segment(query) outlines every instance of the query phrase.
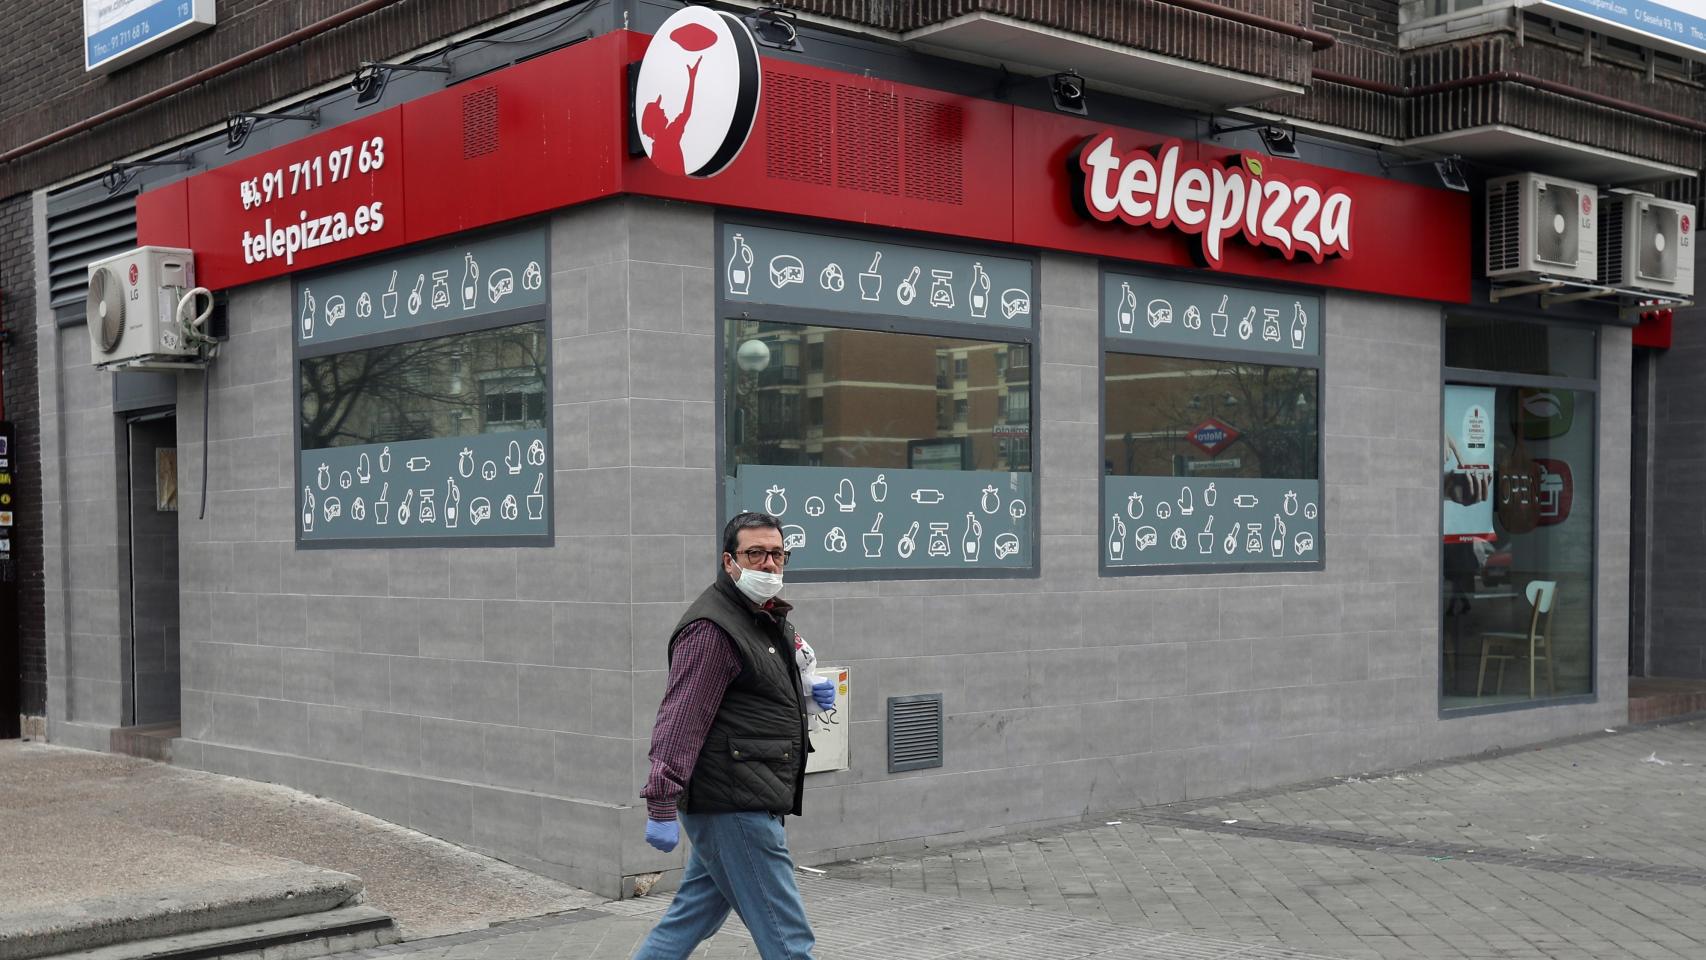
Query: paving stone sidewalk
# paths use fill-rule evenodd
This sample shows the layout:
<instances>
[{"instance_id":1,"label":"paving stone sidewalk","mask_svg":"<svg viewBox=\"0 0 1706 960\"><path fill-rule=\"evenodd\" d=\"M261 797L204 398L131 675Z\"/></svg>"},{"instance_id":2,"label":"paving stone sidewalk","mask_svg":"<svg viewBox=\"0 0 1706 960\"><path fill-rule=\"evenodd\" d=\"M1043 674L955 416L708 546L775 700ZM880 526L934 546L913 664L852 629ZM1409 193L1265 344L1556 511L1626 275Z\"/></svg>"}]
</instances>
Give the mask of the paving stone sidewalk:
<instances>
[{"instance_id":1,"label":"paving stone sidewalk","mask_svg":"<svg viewBox=\"0 0 1706 960\"><path fill-rule=\"evenodd\" d=\"M818 939L817 960L1185 960L1333 960L1326 957L1286 949L1177 932L1146 930L1037 910L965 902L821 876L801 876L801 890ZM668 896L612 903L560 917L506 924L486 931L344 954L353 960L627 960L668 903ZM737 918L732 917L722 931L693 956L710 960L757 960L758 951Z\"/></svg>"},{"instance_id":2,"label":"paving stone sidewalk","mask_svg":"<svg viewBox=\"0 0 1706 960\"><path fill-rule=\"evenodd\" d=\"M1262 960L1444 958L1706 958L1706 823L1697 800L1706 788L1706 721L1609 734L1374 777L1349 777L1246 796L1135 810L1094 824L1040 831L972 844L828 865L828 874L802 877L802 889L820 941L819 960L1143 960L1154 958ZM356 954L357 960L626 960L668 900L649 898ZM758 954L734 919L695 956L747 960Z\"/></svg>"},{"instance_id":3,"label":"paving stone sidewalk","mask_svg":"<svg viewBox=\"0 0 1706 960\"><path fill-rule=\"evenodd\" d=\"M1222 936L1351 958L1706 958L1706 824L1697 799L1706 787L1706 722L1693 722L1609 734L1376 777L1348 777L1256 795L1132 811L1103 826L1047 831L908 856L886 857L835 865L833 876L960 900L1019 905L1145 929Z\"/></svg>"}]
</instances>

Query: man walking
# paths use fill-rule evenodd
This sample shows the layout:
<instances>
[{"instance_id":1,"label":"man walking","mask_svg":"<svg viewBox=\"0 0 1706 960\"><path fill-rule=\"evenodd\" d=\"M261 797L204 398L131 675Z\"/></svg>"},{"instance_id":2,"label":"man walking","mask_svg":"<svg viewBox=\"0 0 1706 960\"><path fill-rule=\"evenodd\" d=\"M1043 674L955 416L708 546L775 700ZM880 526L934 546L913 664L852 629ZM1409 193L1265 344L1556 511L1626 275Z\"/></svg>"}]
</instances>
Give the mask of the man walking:
<instances>
[{"instance_id":1,"label":"man walking","mask_svg":"<svg viewBox=\"0 0 1706 960\"><path fill-rule=\"evenodd\" d=\"M669 643L669 679L652 735L650 774L642 793L648 805L647 843L664 852L674 849L684 828L693 846L675 900L635 953L634 960L680 960L720 928L731 908L739 913L764 960L810 960L815 942L801 902L783 827L783 816L801 812L807 737L807 709L827 710L834 704L834 684L814 677L815 656L787 619L792 606L777 598L787 557L779 520L766 513L743 512L724 527L720 574L683 615Z\"/></svg>"}]
</instances>

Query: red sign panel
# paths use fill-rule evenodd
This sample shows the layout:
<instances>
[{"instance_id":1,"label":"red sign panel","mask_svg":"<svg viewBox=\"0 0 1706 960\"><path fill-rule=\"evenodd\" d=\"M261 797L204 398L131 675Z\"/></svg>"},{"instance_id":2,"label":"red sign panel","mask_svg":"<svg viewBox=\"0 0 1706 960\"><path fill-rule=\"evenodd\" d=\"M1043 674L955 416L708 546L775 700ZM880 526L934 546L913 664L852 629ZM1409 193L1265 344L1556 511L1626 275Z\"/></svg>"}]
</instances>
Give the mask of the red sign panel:
<instances>
[{"instance_id":1,"label":"red sign panel","mask_svg":"<svg viewBox=\"0 0 1706 960\"><path fill-rule=\"evenodd\" d=\"M199 281L220 289L622 193L797 215L1188 268L1213 260L1227 274L1462 303L1469 299L1471 227L1467 196L1273 158L1259 159L1260 174L1232 150L1091 124L1085 120L774 59L762 59L763 93L749 141L721 174L705 181L664 174L647 157L628 153L628 68L651 42L645 35L618 30L147 194L137 201L140 242L194 248ZM1155 157L1155 203L1169 156L1175 174L1168 192L1173 230L1131 225L1145 213L1142 168L1123 192L1122 176L1104 185L1120 209L1109 222L1083 216L1080 149L1100 135L1111 158ZM1215 200L1216 169L1242 184L1244 201L1235 226L1231 185ZM1189 233L1197 213L1216 213L1223 224L1212 241L1208 227ZM1269 188L1286 185L1291 203L1281 213Z\"/></svg>"},{"instance_id":2,"label":"red sign panel","mask_svg":"<svg viewBox=\"0 0 1706 960\"><path fill-rule=\"evenodd\" d=\"M186 203L193 216L187 218L188 244L195 252L198 282L215 289L336 262L401 244L405 242L401 112L393 110L355 121L188 179ZM144 207L139 203L139 239L144 243L163 242L145 233Z\"/></svg>"},{"instance_id":3,"label":"red sign panel","mask_svg":"<svg viewBox=\"0 0 1706 960\"><path fill-rule=\"evenodd\" d=\"M407 103L402 107L404 151L408 160L405 193L409 242L417 242L587 202L621 192L621 154L626 144L622 108L624 68L622 34L594 39L499 71L483 81L471 81Z\"/></svg>"},{"instance_id":4,"label":"red sign panel","mask_svg":"<svg viewBox=\"0 0 1706 960\"><path fill-rule=\"evenodd\" d=\"M1221 267L1225 243L1237 237L1253 245L1270 247L1287 257L1308 256L1318 263L1327 257L1352 255L1353 196L1340 188L1326 188L1307 180L1293 182L1280 174L1266 175L1267 165L1258 157L1245 155L1227 163L1206 163L1180 158L1185 148L1181 141L1170 140L1151 151L1142 148L1120 156L1114 149L1122 135L1109 129L1085 141L1077 151L1077 168L1073 173L1075 198L1085 216L1103 222L1119 221L1138 227L1170 228L1202 237L1201 255L1210 267Z\"/></svg>"},{"instance_id":5,"label":"red sign panel","mask_svg":"<svg viewBox=\"0 0 1706 960\"><path fill-rule=\"evenodd\" d=\"M1232 444L1241 434L1235 428L1215 418L1210 418L1191 430L1187 440L1211 457L1215 456Z\"/></svg>"},{"instance_id":6,"label":"red sign panel","mask_svg":"<svg viewBox=\"0 0 1706 960\"><path fill-rule=\"evenodd\" d=\"M1226 242L1220 264L1221 272L1305 284L1464 303L1470 296L1472 228L1468 195L1269 157L1262 160L1263 180L1282 180L1293 185L1318 185L1323 200L1335 191L1354 198L1354 219L1348 226L1346 245L1355 255L1331 257L1315 264L1312 249L1291 260L1273 246ZM1203 236L1086 218L1082 211L1080 150L1086 143L1110 130L1079 117L1015 108L1012 149L1015 176L1013 236L1028 245L1187 268L1201 268L1204 259ZM1176 164L1228 168L1241 162L1243 154L1206 143L1180 142ZM1111 151L1120 156L1162 147L1165 137L1132 130L1118 130ZM1293 209L1285 218L1284 227L1301 211ZM1264 207L1261 219L1265 221L1273 208Z\"/></svg>"},{"instance_id":7,"label":"red sign panel","mask_svg":"<svg viewBox=\"0 0 1706 960\"><path fill-rule=\"evenodd\" d=\"M1015 189L1035 189L1027 177L1017 177L1009 159L1012 148L1012 108L1008 105L768 58L758 120L740 156L714 179L692 180L663 173L644 156L630 156L621 173L626 192L745 209L809 216L1002 243L1023 242L1014 240L1012 208ZM647 48L649 37L631 35L630 57L639 57Z\"/></svg>"},{"instance_id":8,"label":"red sign panel","mask_svg":"<svg viewBox=\"0 0 1706 960\"><path fill-rule=\"evenodd\" d=\"M660 170L679 176L714 177L737 157L750 134L760 99L762 73L756 42L747 26L732 14L691 6L680 9L662 24L639 69L634 90L633 118L645 151Z\"/></svg>"}]
</instances>

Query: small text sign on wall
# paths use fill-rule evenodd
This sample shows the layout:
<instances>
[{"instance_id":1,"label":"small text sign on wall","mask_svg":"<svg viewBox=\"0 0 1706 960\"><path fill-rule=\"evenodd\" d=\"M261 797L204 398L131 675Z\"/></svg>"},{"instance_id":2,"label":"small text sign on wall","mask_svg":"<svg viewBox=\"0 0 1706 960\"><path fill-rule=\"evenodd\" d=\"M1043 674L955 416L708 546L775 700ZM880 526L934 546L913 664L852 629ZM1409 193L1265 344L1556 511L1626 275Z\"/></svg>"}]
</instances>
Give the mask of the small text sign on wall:
<instances>
[{"instance_id":1,"label":"small text sign on wall","mask_svg":"<svg viewBox=\"0 0 1706 960\"><path fill-rule=\"evenodd\" d=\"M84 0L85 69L92 72L107 72L140 59L215 24L215 0Z\"/></svg>"}]
</instances>

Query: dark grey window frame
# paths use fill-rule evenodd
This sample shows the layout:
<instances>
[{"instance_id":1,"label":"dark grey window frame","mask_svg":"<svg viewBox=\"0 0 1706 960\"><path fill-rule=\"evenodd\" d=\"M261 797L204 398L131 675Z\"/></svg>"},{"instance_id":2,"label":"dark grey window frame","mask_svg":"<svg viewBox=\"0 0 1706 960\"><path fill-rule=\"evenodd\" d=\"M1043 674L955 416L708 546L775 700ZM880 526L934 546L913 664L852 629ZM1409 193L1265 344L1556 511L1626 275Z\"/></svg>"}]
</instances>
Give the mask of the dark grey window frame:
<instances>
[{"instance_id":1,"label":"dark grey window frame","mask_svg":"<svg viewBox=\"0 0 1706 960\"><path fill-rule=\"evenodd\" d=\"M1317 371L1317 475L1322 491L1320 510L1322 535L1315 560L1272 563L1161 564L1140 566L1108 566L1106 554L1097 546L1097 568L1100 577L1153 576L1176 576L1197 574L1320 571L1325 569L1330 538L1324 536L1328 506L1325 460L1325 416L1327 389L1327 291L1314 287L1251 281L1244 277L1172 272L1124 262L1103 261L1098 268L1096 321L1098 338L1097 370L1098 402L1096 461L1098 516L1095 541L1099 545L1104 529L1101 522L1108 514L1102 452L1108 424L1106 377L1108 353L1313 369ZM1103 299L1107 274L1214 282L1248 289L1283 294L1307 293L1320 299L1320 353L1280 364L1280 354L1240 349L1198 350L1159 344L1134 345L1107 337L1105 319L1107 306Z\"/></svg>"},{"instance_id":2,"label":"dark grey window frame","mask_svg":"<svg viewBox=\"0 0 1706 960\"><path fill-rule=\"evenodd\" d=\"M728 511L725 479L729 465L727 426L724 400L730 366L724 325L727 320L752 320L1024 345L1033 385L1041 365L1038 358L1042 297L1039 256L1036 250L1005 248L883 230L871 230L734 211L718 211L714 225L716 239L713 269L729 257L723 241L725 223L736 223L875 242L894 242L972 255L1025 259L1031 263L1031 311L1029 328L1023 328L767 305L727 299L721 283L716 283L715 378L714 401L716 512L712 534L719 541ZM1031 452L1032 501L1027 516L1031 523L1033 549L1029 566L972 570L944 569L860 569L788 571L789 582L806 583L938 580L1035 579L1041 576L1043 475L1034 443ZM1033 390L1031 424L1033 439L1039 419L1037 391Z\"/></svg>"},{"instance_id":3,"label":"dark grey window frame","mask_svg":"<svg viewBox=\"0 0 1706 960\"><path fill-rule=\"evenodd\" d=\"M286 328L292 344L291 366L293 491L305 483L301 473L301 362L306 359L542 321L545 332L544 379L546 464L550 475L555 473L555 351L552 309L554 286L549 269L544 276L545 305L499 311L467 319L451 319L362 336L303 346L290 324ZM402 538L373 538L304 541L297 524L293 523L295 550L395 549L458 547L551 547L555 545L556 503L551 495L551 527L544 534L524 535ZM389 250L368 257L356 258L277 278L291 284L290 313L294 313L296 286L305 278L408 255L434 247L461 244L492 234L532 228L544 230L546 263L550 262L552 233L547 222L520 221Z\"/></svg>"},{"instance_id":4,"label":"dark grey window frame","mask_svg":"<svg viewBox=\"0 0 1706 960\"><path fill-rule=\"evenodd\" d=\"M1440 356L1445 357L1449 316L1478 317L1590 330L1594 335L1593 378L1517 374L1441 365L1439 410L1435 417L1443 444L1444 386L1452 384L1499 387L1551 386L1594 394L1595 403L1593 454L1594 475L1589 627L1590 690L1586 693L1452 708L1445 707L1446 685L1445 645L1447 628L1444 599L1436 597L1437 625L1437 653L1436 716L1443 720L1560 706L1598 703L1600 686L1598 613L1599 603L1601 534L1598 495L1601 482L1603 428L1600 383L1602 373L1600 328L1592 324L1557 320L1549 318L1486 313L1470 309L1454 310L1447 308L1440 313ZM1436 515L1437 583L1444 583L1443 510Z\"/></svg>"}]
</instances>

